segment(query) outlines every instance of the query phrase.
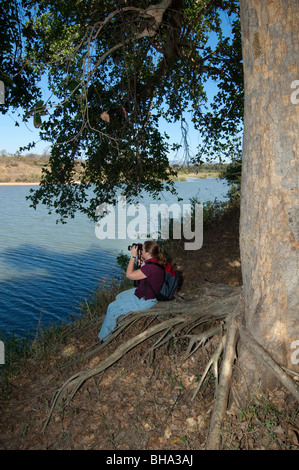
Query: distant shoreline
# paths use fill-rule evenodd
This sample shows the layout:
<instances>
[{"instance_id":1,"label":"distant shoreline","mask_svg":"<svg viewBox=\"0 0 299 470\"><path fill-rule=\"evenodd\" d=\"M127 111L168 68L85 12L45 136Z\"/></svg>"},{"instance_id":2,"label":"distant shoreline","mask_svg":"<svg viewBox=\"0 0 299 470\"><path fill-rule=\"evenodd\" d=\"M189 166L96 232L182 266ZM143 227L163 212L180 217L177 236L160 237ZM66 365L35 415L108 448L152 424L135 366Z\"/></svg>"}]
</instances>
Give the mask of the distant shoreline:
<instances>
[{"instance_id":1,"label":"distant shoreline","mask_svg":"<svg viewBox=\"0 0 299 470\"><path fill-rule=\"evenodd\" d=\"M188 181L186 180L190 178L193 179L204 179L215 178L219 178L219 173L209 174L211 175L205 174L199 174L191 173L189 174L179 175L178 177L173 180L174 181ZM9 181L11 182L0 182L0 186L37 186L41 184L38 182L15 182ZM75 184L79 184L79 182L75 182Z\"/></svg>"},{"instance_id":2,"label":"distant shoreline","mask_svg":"<svg viewBox=\"0 0 299 470\"><path fill-rule=\"evenodd\" d=\"M41 183L35 182L31 182L33 183L27 182L0 182L0 186L29 186L38 185Z\"/></svg>"}]
</instances>

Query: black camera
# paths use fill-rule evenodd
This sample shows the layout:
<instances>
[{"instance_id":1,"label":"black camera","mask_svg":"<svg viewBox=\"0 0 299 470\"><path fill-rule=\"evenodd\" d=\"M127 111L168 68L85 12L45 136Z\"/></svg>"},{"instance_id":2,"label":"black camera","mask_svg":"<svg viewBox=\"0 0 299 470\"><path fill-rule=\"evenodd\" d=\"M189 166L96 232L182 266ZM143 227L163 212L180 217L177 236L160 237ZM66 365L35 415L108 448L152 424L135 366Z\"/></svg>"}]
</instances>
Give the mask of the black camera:
<instances>
[{"instance_id":1,"label":"black camera","mask_svg":"<svg viewBox=\"0 0 299 470\"><path fill-rule=\"evenodd\" d=\"M130 251L132 247L136 247L137 246L138 253L139 252L141 252L143 247L143 244L141 243L133 243L132 245L128 246L128 250Z\"/></svg>"},{"instance_id":2,"label":"black camera","mask_svg":"<svg viewBox=\"0 0 299 470\"><path fill-rule=\"evenodd\" d=\"M140 267L142 262L141 256L142 258L142 252L143 244L141 243L133 243L132 245L128 246L128 250L131 250L132 247L137 247L137 266ZM134 286L137 287L140 281L134 281Z\"/></svg>"}]
</instances>

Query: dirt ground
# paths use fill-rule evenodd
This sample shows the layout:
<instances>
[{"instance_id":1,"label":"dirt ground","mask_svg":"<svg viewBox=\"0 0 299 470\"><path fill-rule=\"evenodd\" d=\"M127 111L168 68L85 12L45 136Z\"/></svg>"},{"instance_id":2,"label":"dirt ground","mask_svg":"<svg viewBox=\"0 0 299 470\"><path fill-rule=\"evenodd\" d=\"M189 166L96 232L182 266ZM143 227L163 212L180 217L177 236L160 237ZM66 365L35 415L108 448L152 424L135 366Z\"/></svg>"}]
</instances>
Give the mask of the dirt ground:
<instances>
[{"instance_id":1,"label":"dirt ground","mask_svg":"<svg viewBox=\"0 0 299 470\"><path fill-rule=\"evenodd\" d=\"M14 158L2 158L3 161L0 160L0 183L4 184L29 183L35 183L39 182L42 174L42 167L40 162L34 160L30 161L23 160L19 161Z\"/></svg>"},{"instance_id":2,"label":"dirt ground","mask_svg":"<svg viewBox=\"0 0 299 470\"><path fill-rule=\"evenodd\" d=\"M69 360L77 358L95 343L98 325L81 331L69 331L67 342L59 352L36 364L28 362L26 366L12 382L9 394L0 405L0 448L6 450L173 450L204 450L215 394L215 377L210 373L201 391L192 399L199 379L215 347L214 340L210 341L185 361L181 361L182 345L174 340L167 348L158 349L154 358L146 356L148 345L146 341L131 351L102 374L86 382L67 406L57 405L47 427L43 430L54 393L65 381L79 370L93 367L114 351L120 343L147 326L141 321L131 330L118 337L99 353L78 365L70 365ZM276 390L268 396L258 397L247 406L237 412L227 414L223 428L222 449L267 449L276 450L299 449L298 408L285 390ZM175 258L184 278L181 294L200 297L203 286L213 283L237 286L242 284L238 236L239 211L235 208L217 228L210 228L205 232L203 248L197 252L177 251Z\"/></svg>"}]
</instances>

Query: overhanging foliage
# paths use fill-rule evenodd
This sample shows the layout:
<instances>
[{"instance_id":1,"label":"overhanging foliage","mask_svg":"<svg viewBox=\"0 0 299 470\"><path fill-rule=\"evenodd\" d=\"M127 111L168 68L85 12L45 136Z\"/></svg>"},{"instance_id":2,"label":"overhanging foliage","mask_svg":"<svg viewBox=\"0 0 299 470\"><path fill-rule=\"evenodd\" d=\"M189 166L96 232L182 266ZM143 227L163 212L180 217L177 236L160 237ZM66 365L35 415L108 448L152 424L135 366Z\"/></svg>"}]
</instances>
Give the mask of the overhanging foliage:
<instances>
[{"instance_id":1,"label":"overhanging foliage","mask_svg":"<svg viewBox=\"0 0 299 470\"><path fill-rule=\"evenodd\" d=\"M236 140L242 124L243 108L243 87L238 2L221 0L163 0L154 6L143 0L131 2L117 1L24 0L18 3L6 0L4 6L14 35L3 33L5 41L1 47L4 69L0 75L10 90L4 110L16 107L15 96L20 92L15 83L18 79L29 92L23 96L24 120L33 119L34 125L40 129L41 138L53 144L49 168L44 170L41 186L30 197L34 208L40 201L59 214L62 221L80 209L93 218L96 205L106 202L115 202L119 190L129 199L137 197L145 190L157 195L164 189L173 190L168 156L170 149L167 137L160 129L161 118L171 123L181 120L182 128L186 128L185 113L189 111L195 127L203 139L195 160L202 161L203 154L210 156L232 155L238 146ZM217 83L219 91L210 107L205 86L210 79ZM41 77L47 77L51 97L44 100L37 85ZM221 16L226 15L232 26L231 38L225 36L221 26ZM72 185L77 180L75 161L82 158L83 173L79 185ZM11 74L12 61L19 73ZM31 81L28 87L28 73Z\"/></svg>"}]
</instances>

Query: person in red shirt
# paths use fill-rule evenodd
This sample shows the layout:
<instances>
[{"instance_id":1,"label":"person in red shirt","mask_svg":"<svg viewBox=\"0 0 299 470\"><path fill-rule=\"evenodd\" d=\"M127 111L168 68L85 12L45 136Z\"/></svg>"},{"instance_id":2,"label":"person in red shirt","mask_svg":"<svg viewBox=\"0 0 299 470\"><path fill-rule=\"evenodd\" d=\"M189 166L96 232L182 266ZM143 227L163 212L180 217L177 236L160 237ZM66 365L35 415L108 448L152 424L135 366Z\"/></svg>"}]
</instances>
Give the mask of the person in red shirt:
<instances>
[{"instance_id":1,"label":"person in red shirt","mask_svg":"<svg viewBox=\"0 0 299 470\"><path fill-rule=\"evenodd\" d=\"M148 264L148 261L153 261L163 266L167 264L165 257L160 253L158 243L151 241L147 241L143 244L141 257L142 263L139 269L134 270L134 259L137 255L137 247L131 247L131 258L127 268L126 276L130 279L135 281L139 281L138 287L134 293L140 300L143 296L147 300L156 298L153 291L159 292L162 286L164 279L164 272L158 267L153 264ZM146 279L148 279L153 289L152 289L146 285Z\"/></svg>"},{"instance_id":2,"label":"person in red shirt","mask_svg":"<svg viewBox=\"0 0 299 470\"><path fill-rule=\"evenodd\" d=\"M154 264L148 264L148 261L153 261L165 267L167 262L164 256L160 253L159 246L155 241L145 241L142 247L141 261L142 260L141 266L137 269L134 269L137 256L137 246L131 246L131 257L126 270L126 277L134 281L138 281L138 287L126 290L117 295L115 301L109 304L104 321L98 336L101 341L108 339L116 324L118 317L134 311L146 310L154 306L157 301L153 290L147 285L145 280L148 279L153 289L158 293L161 289L164 279L164 273L162 269Z\"/></svg>"}]
</instances>

